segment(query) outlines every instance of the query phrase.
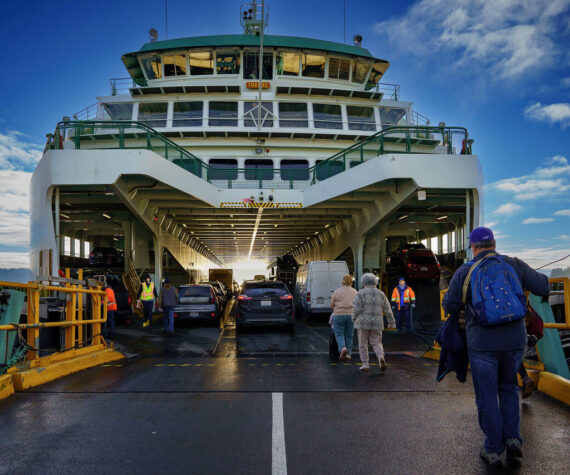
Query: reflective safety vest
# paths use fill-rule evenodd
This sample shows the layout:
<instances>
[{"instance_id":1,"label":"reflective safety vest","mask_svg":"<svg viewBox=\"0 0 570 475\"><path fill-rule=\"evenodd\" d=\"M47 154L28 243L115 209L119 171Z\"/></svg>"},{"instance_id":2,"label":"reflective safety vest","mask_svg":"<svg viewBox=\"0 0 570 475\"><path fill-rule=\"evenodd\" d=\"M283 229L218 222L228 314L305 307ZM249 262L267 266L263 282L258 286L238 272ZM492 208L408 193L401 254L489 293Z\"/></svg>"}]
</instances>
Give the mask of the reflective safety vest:
<instances>
[{"instance_id":1,"label":"reflective safety vest","mask_svg":"<svg viewBox=\"0 0 570 475\"><path fill-rule=\"evenodd\" d=\"M139 298L143 301L147 301L155 299L154 298L154 284L152 281L148 287L145 281L142 284L142 289L141 298Z\"/></svg>"},{"instance_id":2,"label":"reflective safety vest","mask_svg":"<svg viewBox=\"0 0 570 475\"><path fill-rule=\"evenodd\" d=\"M404 290L404 305L407 306L411 303L415 302L415 295L412 289L406 286ZM400 301L401 301L400 297L399 286L396 286L393 291L391 301L397 304L397 309L400 310Z\"/></svg>"},{"instance_id":3,"label":"reflective safety vest","mask_svg":"<svg viewBox=\"0 0 570 475\"><path fill-rule=\"evenodd\" d=\"M107 310L117 310L117 306L115 294L112 288L109 287L105 289L105 290L107 294Z\"/></svg>"}]
</instances>

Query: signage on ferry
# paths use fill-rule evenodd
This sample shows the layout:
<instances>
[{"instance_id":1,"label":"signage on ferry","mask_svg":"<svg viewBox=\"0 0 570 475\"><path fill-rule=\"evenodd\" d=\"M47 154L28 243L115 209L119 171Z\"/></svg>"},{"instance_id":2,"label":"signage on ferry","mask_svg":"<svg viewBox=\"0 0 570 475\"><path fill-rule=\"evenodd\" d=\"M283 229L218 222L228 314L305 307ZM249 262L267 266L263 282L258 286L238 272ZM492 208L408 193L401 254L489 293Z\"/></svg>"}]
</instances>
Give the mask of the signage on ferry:
<instances>
[{"instance_id":1,"label":"signage on ferry","mask_svg":"<svg viewBox=\"0 0 570 475\"><path fill-rule=\"evenodd\" d=\"M246 87L249 89L259 89L259 81L250 81L246 82ZM261 86L263 90L264 89L268 89L270 88L270 84L269 82L263 81Z\"/></svg>"}]
</instances>

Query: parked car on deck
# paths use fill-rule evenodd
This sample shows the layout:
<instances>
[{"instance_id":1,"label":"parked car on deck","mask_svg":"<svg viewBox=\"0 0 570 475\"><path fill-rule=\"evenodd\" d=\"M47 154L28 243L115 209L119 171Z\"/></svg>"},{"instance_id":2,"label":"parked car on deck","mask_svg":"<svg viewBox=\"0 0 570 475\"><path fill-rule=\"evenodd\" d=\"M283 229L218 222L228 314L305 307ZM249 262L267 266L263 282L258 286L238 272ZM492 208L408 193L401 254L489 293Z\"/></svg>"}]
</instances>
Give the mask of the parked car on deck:
<instances>
[{"instance_id":1,"label":"parked car on deck","mask_svg":"<svg viewBox=\"0 0 570 475\"><path fill-rule=\"evenodd\" d=\"M404 256L402 264L402 273L409 279L416 279L431 280L436 283L439 283L440 277L440 265L432 251L428 249L415 249L407 252Z\"/></svg>"},{"instance_id":2,"label":"parked car on deck","mask_svg":"<svg viewBox=\"0 0 570 475\"><path fill-rule=\"evenodd\" d=\"M261 324L278 324L287 325L290 330L294 331L294 313L293 296L282 282L263 280L245 281L237 300L236 321L236 325L239 330L246 325Z\"/></svg>"},{"instance_id":3,"label":"parked car on deck","mask_svg":"<svg viewBox=\"0 0 570 475\"><path fill-rule=\"evenodd\" d=\"M183 285L178 288L179 299L179 303L174 309L175 322L185 320L205 320L213 322L218 322L222 313L222 307L217 297L216 297L214 288L208 284L198 284L196 285Z\"/></svg>"},{"instance_id":4,"label":"parked car on deck","mask_svg":"<svg viewBox=\"0 0 570 475\"><path fill-rule=\"evenodd\" d=\"M223 308L228 300L228 296L223 284L219 281L215 280L211 281L201 281L200 284L205 284L210 285L214 288L216 295L220 301L221 307Z\"/></svg>"},{"instance_id":5,"label":"parked car on deck","mask_svg":"<svg viewBox=\"0 0 570 475\"><path fill-rule=\"evenodd\" d=\"M118 267L124 265L124 255L122 250L117 249L113 247L94 247L90 253L88 258L89 262L89 266L94 267Z\"/></svg>"}]
</instances>

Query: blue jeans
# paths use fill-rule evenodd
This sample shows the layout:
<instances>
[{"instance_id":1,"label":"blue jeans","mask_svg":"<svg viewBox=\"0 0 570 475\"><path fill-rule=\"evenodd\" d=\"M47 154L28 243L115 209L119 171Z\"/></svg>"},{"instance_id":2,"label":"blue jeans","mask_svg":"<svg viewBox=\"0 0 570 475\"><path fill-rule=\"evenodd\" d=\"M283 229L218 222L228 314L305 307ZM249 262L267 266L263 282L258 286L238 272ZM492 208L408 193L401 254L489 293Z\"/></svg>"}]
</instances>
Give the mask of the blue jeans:
<instances>
[{"instance_id":1,"label":"blue jeans","mask_svg":"<svg viewBox=\"0 0 570 475\"><path fill-rule=\"evenodd\" d=\"M410 307L403 307L399 310L396 310L395 314L396 326L399 331L401 331L403 326L406 326L411 331L410 312Z\"/></svg>"},{"instance_id":2,"label":"blue jeans","mask_svg":"<svg viewBox=\"0 0 570 475\"><path fill-rule=\"evenodd\" d=\"M144 320L149 322L150 324L152 323L153 315L154 300L144 300L142 301L144 316Z\"/></svg>"},{"instance_id":3,"label":"blue jeans","mask_svg":"<svg viewBox=\"0 0 570 475\"><path fill-rule=\"evenodd\" d=\"M486 436L485 447L487 451L500 454L504 451L506 439L512 438L517 439L522 443L519 427L520 420L517 372L522 359L523 350L497 351L484 351L468 350L472 378L474 387L480 427Z\"/></svg>"},{"instance_id":4,"label":"blue jeans","mask_svg":"<svg viewBox=\"0 0 570 475\"><path fill-rule=\"evenodd\" d=\"M166 306L168 307L163 307L163 327L165 332L174 333L174 307L170 306Z\"/></svg>"},{"instance_id":5,"label":"blue jeans","mask_svg":"<svg viewBox=\"0 0 570 475\"><path fill-rule=\"evenodd\" d=\"M114 324L115 310L108 310L107 313L107 324L106 324L108 331L108 335L112 335L114 332L115 325Z\"/></svg>"},{"instance_id":6,"label":"blue jeans","mask_svg":"<svg viewBox=\"0 0 570 475\"><path fill-rule=\"evenodd\" d=\"M353 323L350 315L333 315L333 328L336 340L338 345L339 353L345 346L348 351L349 356L352 351L353 336L354 330L354 323Z\"/></svg>"}]
</instances>

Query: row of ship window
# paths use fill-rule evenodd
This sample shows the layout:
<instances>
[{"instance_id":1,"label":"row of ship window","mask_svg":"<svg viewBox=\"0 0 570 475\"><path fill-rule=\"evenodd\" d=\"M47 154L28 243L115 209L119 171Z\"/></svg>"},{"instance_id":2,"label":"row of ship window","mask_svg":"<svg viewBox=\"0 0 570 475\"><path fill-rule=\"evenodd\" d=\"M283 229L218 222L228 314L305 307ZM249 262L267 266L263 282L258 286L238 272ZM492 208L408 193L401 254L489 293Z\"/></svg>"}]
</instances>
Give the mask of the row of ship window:
<instances>
[{"instance_id":1,"label":"row of ship window","mask_svg":"<svg viewBox=\"0 0 570 475\"><path fill-rule=\"evenodd\" d=\"M259 53L254 51L191 51L178 53L160 55L156 54L145 56L139 58L147 79L153 80L165 77L202 76L209 75L242 75L244 79L259 79ZM372 61L363 59L352 60L347 58L329 56L323 53L307 53L278 51L263 53L262 76L264 80L273 80L274 72L279 76L299 76L313 78L324 78L347 81L362 84L366 81L368 86L373 87L383 74L375 68Z\"/></svg>"},{"instance_id":2,"label":"row of ship window","mask_svg":"<svg viewBox=\"0 0 570 475\"><path fill-rule=\"evenodd\" d=\"M209 180L238 180L238 176L241 171L245 180L272 180L279 178L284 181L306 181L312 178L312 174L308 160L290 159L282 159L279 164L279 168L275 170L273 160L258 158L245 160L243 169L239 168L238 159L224 158L213 158L208 161L209 168L206 173ZM333 161L315 160L315 166L316 180L323 180L344 171L344 165L342 161ZM196 162L178 159L173 162L200 177L205 177L203 172ZM350 161L347 165L351 168L360 164L360 161ZM275 176L278 171L279 177Z\"/></svg>"},{"instance_id":3,"label":"row of ship window","mask_svg":"<svg viewBox=\"0 0 570 475\"><path fill-rule=\"evenodd\" d=\"M280 102L262 102L260 115L258 102L243 102L211 101L207 102L207 114L204 118L205 106L203 101L193 101L189 102L164 102L138 103L138 111L134 111L133 103L101 103L100 116L101 120L137 120L155 128L168 127L169 104L172 104L172 127L200 127L206 124L203 119L207 118L207 126L237 127L242 116L244 127L256 127L260 116L261 127L309 128L309 112L311 108L314 127L326 129L343 129L343 109L346 109L346 123L349 130L376 131L377 125L373 107L331 104ZM383 126L406 124L406 109L398 108L379 107L380 120ZM278 111L278 120L274 115Z\"/></svg>"}]
</instances>

